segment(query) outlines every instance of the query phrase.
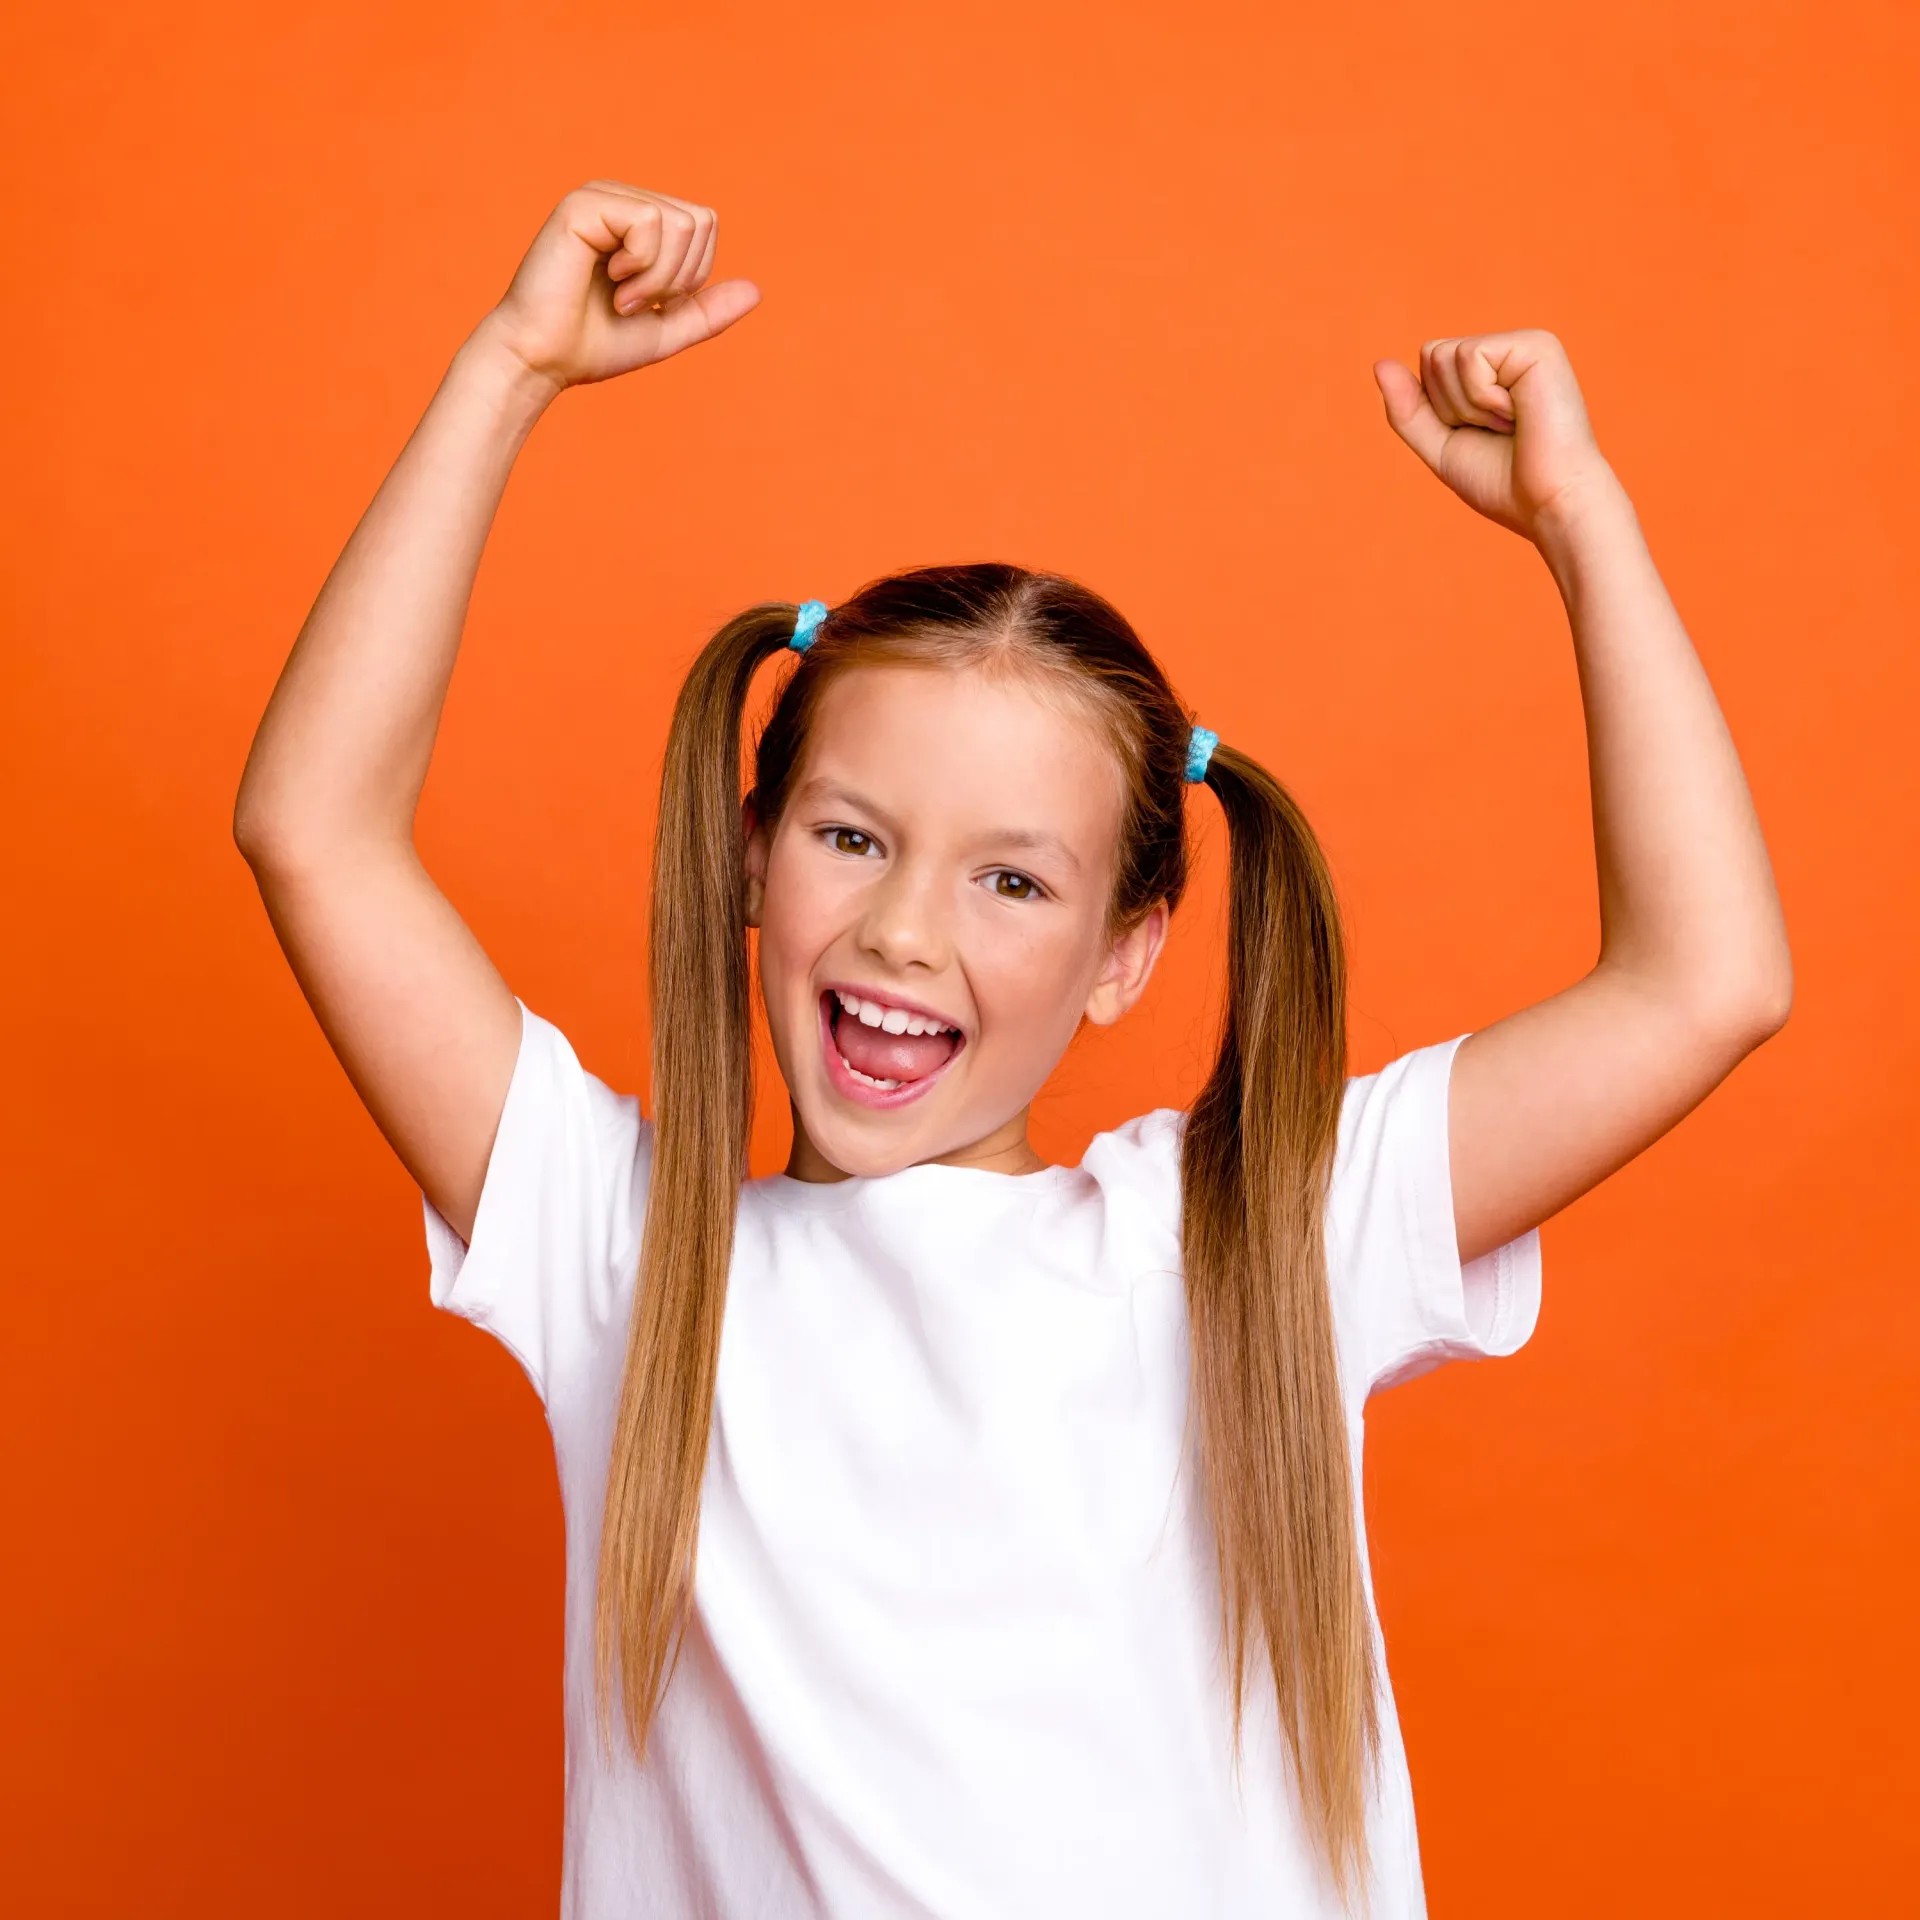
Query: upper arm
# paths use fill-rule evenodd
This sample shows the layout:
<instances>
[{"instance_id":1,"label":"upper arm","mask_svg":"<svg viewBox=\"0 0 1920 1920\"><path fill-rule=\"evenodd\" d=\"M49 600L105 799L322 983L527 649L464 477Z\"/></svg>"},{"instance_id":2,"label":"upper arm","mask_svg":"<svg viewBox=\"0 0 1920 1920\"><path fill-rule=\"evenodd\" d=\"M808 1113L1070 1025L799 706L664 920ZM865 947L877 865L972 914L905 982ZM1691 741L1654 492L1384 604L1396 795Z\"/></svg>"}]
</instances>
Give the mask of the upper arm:
<instances>
[{"instance_id":1,"label":"upper arm","mask_svg":"<svg viewBox=\"0 0 1920 1920\"><path fill-rule=\"evenodd\" d=\"M1630 1160L1683 1118L1785 1017L1767 1010L1745 1019L1703 1013L1672 994L1647 987L1625 972L1599 968L1564 991L1470 1035L1459 1045L1448 1099L1451 1173L1460 1258L1471 1261L1544 1221Z\"/></svg>"},{"instance_id":2,"label":"upper arm","mask_svg":"<svg viewBox=\"0 0 1920 1920\"><path fill-rule=\"evenodd\" d=\"M433 1206L464 1239L470 1236L491 1150L521 1041L521 1011L512 991L422 865L409 841L379 842L290 857L249 849L249 857L278 939L320 1026L369 1112Z\"/></svg>"}]
</instances>

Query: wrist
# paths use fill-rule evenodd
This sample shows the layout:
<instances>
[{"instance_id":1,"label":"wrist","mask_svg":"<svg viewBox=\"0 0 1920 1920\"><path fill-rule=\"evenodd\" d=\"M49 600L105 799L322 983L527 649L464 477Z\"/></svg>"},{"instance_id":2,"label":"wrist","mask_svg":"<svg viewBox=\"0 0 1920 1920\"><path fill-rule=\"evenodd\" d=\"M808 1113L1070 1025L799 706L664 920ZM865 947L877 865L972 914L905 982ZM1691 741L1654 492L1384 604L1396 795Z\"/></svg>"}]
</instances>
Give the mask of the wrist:
<instances>
[{"instance_id":1,"label":"wrist","mask_svg":"<svg viewBox=\"0 0 1920 1920\"><path fill-rule=\"evenodd\" d=\"M1585 557L1597 547L1610 544L1623 535L1638 536L1638 519L1629 496L1610 466L1603 463L1570 482L1534 517L1530 537L1564 591Z\"/></svg>"},{"instance_id":2,"label":"wrist","mask_svg":"<svg viewBox=\"0 0 1920 1920\"><path fill-rule=\"evenodd\" d=\"M565 387L565 383L530 366L505 337L492 312L476 326L454 355L454 371L481 391L517 425L528 431Z\"/></svg>"}]
</instances>

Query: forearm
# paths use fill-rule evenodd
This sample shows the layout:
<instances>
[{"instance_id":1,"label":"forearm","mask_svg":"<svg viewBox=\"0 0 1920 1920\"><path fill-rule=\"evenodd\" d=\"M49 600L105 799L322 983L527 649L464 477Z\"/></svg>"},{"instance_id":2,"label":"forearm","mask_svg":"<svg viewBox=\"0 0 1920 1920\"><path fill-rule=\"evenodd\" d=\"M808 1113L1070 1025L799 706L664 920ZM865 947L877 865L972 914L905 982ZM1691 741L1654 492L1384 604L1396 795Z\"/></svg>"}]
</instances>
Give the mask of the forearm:
<instances>
[{"instance_id":1,"label":"forearm","mask_svg":"<svg viewBox=\"0 0 1920 1920\"><path fill-rule=\"evenodd\" d=\"M1450 1101L1457 1243L1471 1259L1549 1217L1666 1133L1786 1018L1791 995L1790 959L1769 860L1736 753L1705 673L1652 561L1628 498L1608 470L1569 513L1534 532L1568 608L1587 726L1601 934L1597 965L1561 992L1473 1034L1456 1059Z\"/></svg>"},{"instance_id":2,"label":"forearm","mask_svg":"<svg viewBox=\"0 0 1920 1920\"><path fill-rule=\"evenodd\" d=\"M1736 751L1709 681L1651 557L1629 498L1610 471L1536 531L1536 542L1560 589L1571 625L1587 730L1601 929L1599 976L1656 1002L1696 1026L1751 1045L1784 1020L1791 993L1791 969L1783 919L1764 841Z\"/></svg>"},{"instance_id":3,"label":"forearm","mask_svg":"<svg viewBox=\"0 0 1920 1920\"><path fill-rule=\"evenodd\" d=\"M1599 960L1586 975L1552 996L1471 1033L1454 1055L1449 1088L1449 1148L1457 1246L1472 1260L1543 1221L1661 1137L1785 1019L1791 998L1791 963L1768 857L1736 753L1705 673L1652 561L1630 501L1600 453L1566 352L1550 332L1527 330L1426 342L1418 378L1392 360L1375 364L1390 423L1426 464L1478 512L1535 542L1559 586L1571 624L1587 730L1601 929Z\"/></svg>"},{"instance_id":4,"label":"forearm","mask_svg":"<svg viewBox=\"0 0 1920 1920\"><path fill-rule=\"evenodd\" d=\"M235 817L236 837L255 865L302 859L333 847L409 837L484 544L517 454L555 391L499 345L485 321L458 350L425 413L344 548L308 615L258 729L242 782Z\"/></svg>"}]
</instances>

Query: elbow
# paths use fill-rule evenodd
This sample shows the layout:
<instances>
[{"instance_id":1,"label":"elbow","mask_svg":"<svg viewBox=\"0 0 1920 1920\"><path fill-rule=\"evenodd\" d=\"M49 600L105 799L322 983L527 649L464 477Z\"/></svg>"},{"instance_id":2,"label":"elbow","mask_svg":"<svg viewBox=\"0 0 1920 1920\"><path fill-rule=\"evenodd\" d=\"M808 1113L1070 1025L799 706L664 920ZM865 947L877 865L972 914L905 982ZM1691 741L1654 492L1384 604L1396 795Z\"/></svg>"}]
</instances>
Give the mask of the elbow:
<instances>
[{"instance_id":1,"label":"elbow","mask_svg":"<svg viewBox=\"0 0 1920 1920\"><path fill-rule=\"evenodd\" d=\"M235 796L231 822L233 840L242 857L257 874L272 855L282 835L282 819L286 810L280 802L276 763L271 753L264 752L261 738L257 733L241 774Z\"/></svg>"},{"instance_id":2,"label":"elbow","mask_svg":"<svg viewBox=\"0 0 1920 1920\"><path fill-rule=\"evenodd\" d=\"M360 768L312 753L297 754L257 738L236 789L231 821L233 843L260 883L279 878L298 878L397 842L411 847L414 797L399 794L391 783L368 779Z\"/></svg>"},{"instance_id":3,"label":"elbow","mask_svg":"<svg viewBox=\"0 0 1920 1920\"><path fill-rule=\"evenodd\" d=\"M1714 951L1642 966L1625 963L1602 967L1624 988L1637 1011L1633 1017L1659 1033L1659 1048L1670 1061L1691 1063L1687 1071L1708 1086L1719 1083L1739 1062L1783 1029L1793 1008L1794 984L1791 956L1783 933L1747 944L1725 944Z\"/></svg>"},{"instance_id":4,"label":"elbow","mask_svg":"<svg viewBox=\"0 0 1920 1920\"><path fill-rule=\"evenodd\" d=\"M257 878L278 870L297 858L300 838L285 809L255 781L243 778L235 802L232 819L232 835L236 847Z\"/></svg>"},{"instance_id":5,"label":"elbow","mask_svg":"<svg viewBox=\"0 0 1920 1920\"><path fill-rule=\"evenodd\" d=\"M1783 1029L1791 1013L1794 997L1794 972L1790 944L1776 901L1772 924L1764 938L1753 943L1742 991L1735 1002L1740 1018L1740 1025L1748 1040L1748 1051L1762 1044Z\"/></svg>"},{"instance_id":6,"label":"elbow","mask_svg":"<svg viewBox=\"0 0 1920 1920\"><path fill-rule=\"evenodd\" d=\"M285 795L243 780L235 802L231 830L236 847L263 889L275 882L296 880L332 868L394 838L333 807L294 803ZM410 834L397 836L410 842Z\"/></svg>"},{"instance_id":7,"label":"elbow","mask_svg":"<svg viewBox=\"0 0 1920 1920\"><path fill-rule=\"evenodd\" d=\"M1791 959L1783 945L1778 964L1755 997L1751 1009L1752 1045L1757 1046L1778 1033L1788 1020L1793 1006L1794 986Z\"/></svg>"},{"instance_id":8,"label":"elbow","mask_svg":"<svg viewBox=\"0 0 1920 1920\"><path fill-rule=\"evenodd\" d=\"M1791 956L1783 937L1760 951L1743 956L1739 964L1728 964L1697 984L1688 997L1690 1024L1715 1052L1725 1056L1726 1070L1777 1034L1786 1024L1793 1006L1794 984Z\"/></svg>"},{"instance_id":9,"label":"elbow","mask_svg":"<svg viewBox=\"0 0 1920 1920\"><path fill-rule=\"evenodd\" d=\"M272 836L268 816L243 782L234 806L231 826L234 843L249 867L258 868L270 845Z\"/></svg>"}]
</instances>

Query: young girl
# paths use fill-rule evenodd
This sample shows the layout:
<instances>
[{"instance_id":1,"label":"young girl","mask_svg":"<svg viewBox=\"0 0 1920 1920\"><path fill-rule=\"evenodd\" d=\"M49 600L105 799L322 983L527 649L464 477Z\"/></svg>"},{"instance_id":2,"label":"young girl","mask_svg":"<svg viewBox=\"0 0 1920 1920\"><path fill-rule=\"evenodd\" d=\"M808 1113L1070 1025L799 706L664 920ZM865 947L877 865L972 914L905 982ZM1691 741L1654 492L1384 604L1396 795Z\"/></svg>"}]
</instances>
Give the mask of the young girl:
<instances>
[{"instance_id":1,"label":"young girl","mask_svg":"<svg viewBox=\"0 0 1920 1920\"><path fill-rule=\"evenodd\" d=\"M1588 721L1602 937L1593 969L1541 1005L1348 1080L1341 933L1326 869L1306 822L1247 747L1196 724L1121 614L1083 586L1005 564L930 568L876 581L839 606L759 604L710 640L680 693L667 748L652 900L653 1118L582 1070L564 1037L517 1001L416 859L410 830L484 537L519 445L559 391L640 368L721 333L759 300L748 281L712 282L714 213L664 195L595 180L560 202L498 305L471 334L317 599L263 719L240 791L235 829L299 982L356 1088L424 1193L433 1301L495 1332L540 1392L554 1436L567 1525L565 1912L578 1916L1237 1916L1423 1912L1411 1795L1372 1607L1359 1499L1363 1403L1374 1389L1452 1357L1512 1352L1535 1324L1539 1224L1671 1127L1787 1016L1791 967L1768 861L1732 743L1555 338L1533 331L1429 342L1419 368L1374 367L1392 427L1471 506L1535 543L1566 600ZM1230 826L1229 1000L1216 1062L1190 1113L1155 1110L1095 1139L1079 1167L1045 1166L1027 1139L1029 1108L1082 1021L1115 1022L1144 992L1187 878L1186 794L1205 785ZM794 1133L786 1172L749 1182L749 929ZM756 668L778 658L787 674L741 799L742 711Z\"/></svg>"}]
</instances>

